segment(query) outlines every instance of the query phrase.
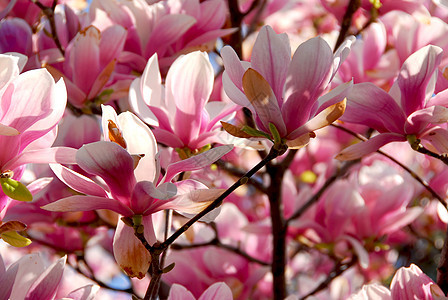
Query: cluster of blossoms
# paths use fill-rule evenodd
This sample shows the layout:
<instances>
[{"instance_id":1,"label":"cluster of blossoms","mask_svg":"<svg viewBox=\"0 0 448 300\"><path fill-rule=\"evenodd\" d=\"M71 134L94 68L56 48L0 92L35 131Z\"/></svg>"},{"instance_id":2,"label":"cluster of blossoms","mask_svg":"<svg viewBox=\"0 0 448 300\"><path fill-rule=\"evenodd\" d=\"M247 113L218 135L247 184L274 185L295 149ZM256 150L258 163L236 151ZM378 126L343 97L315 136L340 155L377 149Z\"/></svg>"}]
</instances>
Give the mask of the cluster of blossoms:
<instances>
[{"instance_id":1,"label":"cluster of blossoms","mask_svg":"<svg viewBox=\"0 0 448 300\"><path fill-rule=\"evenodd\" d=\"M448 218L448 2L431 0L316 0L304 1L274 0L260 1L204 0L13 0L0 2L0 299L201 299L448 299L448 243L446 237Z\"/></svg>"}]
</instances>

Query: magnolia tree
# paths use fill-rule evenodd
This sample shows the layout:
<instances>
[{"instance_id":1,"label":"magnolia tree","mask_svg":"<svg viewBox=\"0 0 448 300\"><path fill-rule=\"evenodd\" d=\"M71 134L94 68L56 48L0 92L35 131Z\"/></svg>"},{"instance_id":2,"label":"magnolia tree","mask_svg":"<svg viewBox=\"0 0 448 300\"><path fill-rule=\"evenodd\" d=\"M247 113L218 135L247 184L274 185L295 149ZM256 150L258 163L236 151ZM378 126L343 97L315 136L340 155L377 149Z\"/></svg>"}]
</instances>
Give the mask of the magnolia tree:
<instances>
[{"instance_id":1,"label":"magnolia tree","mask_svg":"<svg viewBox=\"0 0 448 300\"><path fill-rule=\"evenodd\" d=\"M448 299L448 70L448 2L440 0L251 0L166 0L12 0L0 2L0 294L0 299L202 299Z\"/></svg>"}]
</instances>

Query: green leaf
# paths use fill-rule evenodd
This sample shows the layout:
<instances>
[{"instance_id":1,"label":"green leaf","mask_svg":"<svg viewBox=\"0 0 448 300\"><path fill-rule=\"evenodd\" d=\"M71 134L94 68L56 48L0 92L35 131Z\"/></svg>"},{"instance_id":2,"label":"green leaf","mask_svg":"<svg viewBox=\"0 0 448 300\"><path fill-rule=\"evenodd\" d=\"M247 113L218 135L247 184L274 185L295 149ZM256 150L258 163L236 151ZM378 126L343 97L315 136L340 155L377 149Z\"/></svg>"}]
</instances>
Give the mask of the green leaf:
<instances>
[{"instance_id":1,"label":"green leaf","mask_svg":"<svg viewBox=\"0 0 448 300\"><path fill-rule=\"evenodd\" d=\"M245 125L240 129L244 132L253 137L263 137L269 139L271 139L270 135L264 132L260 131L256 129Z\"/></svg>"},{"instance_id":2,"label":"green leaf","mask_svg":"<svg viewBox=\"0 0 448 300\"><path fill-rule=\"evenodd\" d=\"M2 188L3 192L9 197L15 200L21 201L28 202L32 201L33 197L31 193L27 188L25 185L20 182L10 178L1 178L0 181Z\"/></svg>"},{"instance_id":3,"label":"green leaf","mask_svg":"<svg viewBox=\"0 0 448 300\"><path fill-rule=\"evenodd\" d=\"M17 232L13 231L7 231L9 232L2 233L0 236L3 240L12 246L17 247L23 247L27 246L31 244L31 240L20 235Z\"/></svg>"}]
</instances>

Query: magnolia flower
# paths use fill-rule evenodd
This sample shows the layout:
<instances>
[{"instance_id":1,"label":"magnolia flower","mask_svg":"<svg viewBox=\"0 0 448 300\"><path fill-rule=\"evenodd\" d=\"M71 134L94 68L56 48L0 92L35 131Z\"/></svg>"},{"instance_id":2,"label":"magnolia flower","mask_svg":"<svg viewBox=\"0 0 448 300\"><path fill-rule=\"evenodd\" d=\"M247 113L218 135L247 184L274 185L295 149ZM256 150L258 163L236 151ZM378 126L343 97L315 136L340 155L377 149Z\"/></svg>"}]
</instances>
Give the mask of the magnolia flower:
<instances>
[{"instance_id":1,"label":"magnolia flower","mask_svg":"<svg viewBox=\"0 0 448 300\"><path fill-rule=\"evenodd\" d=\"M173 63L168 72L165 85L162 86L157 54L150 58L141 78L135 79L130 88L129 101L132 108L140 118L149 124L155 126L153 130L158 142L174 148L197 150L206 145L213 142L220 142L218 134L221 127L218 121L235 110L235 105L228 106L223 102L208 102L213 87L214 75L213 69L206 52L196 51L180 57Z\"/></svg>"},{"instance_id":2,"label":"magnolia flower","mask_svg":"<svg viewBox=\"0 0 448 300\"><path fill-rule=\"evenodd\" d=\"M353 295L348 299L353 300L372 300L376 299L391 300L421 299L434 300L444 300L448 299L439 286L435 283L425 274L421 270L418 266L411 264L408 268L403 267L396 271L391 283L390 290L378 284L372 284L366 285L356 294Z\"/></svg>"},{"instance_id":3,"label":"magnolia flower","mask_svg":"<svg viewBox=\"0 0 448 300\"><path fill-rule=\"evenodd\" d=\"M437 96L433 96L438 67L442 57L442 49L431 45L422 48L410 56L403 65L398 77L389 93L370 83L355 84L348 97L347 108L342 121L366 125L376 130L380 133L367 141L350 146L337 155L336 158L342 160L349 160L362 157L377 150L386 144L393 142L421 139L430 143L441 153L448 153L447 141L448 131L440 126L448 121L448 110L447 91L440 92Z\"/></svg>"},{"instance_id":4,"label":"magnolia flower","mask_svg":"<svg viewBox=\"0 0 448 300\"><path fill-rule=\"evenodd\" d=\"M315 136L314 131L332 123L344 113L345 107L345 98L351 87L351 82L339 86L325 95L321 96L333 78L340 65L348 55L350 46L354 38L349 38L334 54L326 41L319 37L308 40L299 46L291 60L291 52L289 40L286 34L276 34L270 26L264 26L260 31L253 48L251 62L240 61L234 50L228 46L224 47L221 52L225 68L223 76L223 86L226 93L232 101L242 106L250 108L256 119L256 125L260 131L256 132L247 128L238 128L230 124L224 123L224 128L230 133L239 137L262 136L275 139L275 134L285 140L287 145L292 148L298 148L307 144L310 138Z\"/></svg>"},{"instance_id":5,"label":"magnolia flower","mask_svg":"<svg viewBox=\"0 0 448 300\"><path fill-rule=\"evenodd\" d=\"M55 84L50 74L44 69L33 70L19 74L26 61L22 56L0 55L0 99L1 104L0 117L0 181L4 192L0 192L0 211L4 208L9 198L5 195L18 200L31 201L31 195L22 184L18 182L23 172L23 165L30 163L74 163L74 157L75 149L60 147L50 148L56 138L57 126L64 112L66 103L66 93L65 86L62 80Z\"/></svg>"},{"instance_id":6,"label":"magnolia flower","mask_svg":"<svg viewBox=\"0 0 448 300\"><path fill-rule=\"evenodd\" d=\"M52 211L87 211L99 209L108 209L142 224L144 229L144 235L150 244L154 244L156 240L152 220L152 214L165 209L173 209L185 214L194 214L200 211L223 192L217 189L209 189L202 183L192 180L185 180L180 182L172 183L172 179L180 172L202 169L212 163L231 150L232 146L223 146L215 148L186 160L171 164L166 168L164 177L160 175L160 168L155 158L157 151L156 141L152 133L145 124L129 112L116 117L107 107L103 107L109 125L107 131L109 141L105 141L87 144L80 148L76 155L76 161L79 167L89 174L95 175L101 178L105 185L99 185L92 180L61 165L52 165L52 169L58 177L71 188L86 195L76 195L64 198L44 206L43 208ZM147 272L151 258L148 252L141 243L134 235L134 229L120 220L114 238L114 255L119 264L129 276L143 278ZM144 149L143 158L137 154L130 154L125 147L130 151L138 151ZM144 162L145 170L137 168L141 158ZM135 133L130 136L123 132L130 132ZM137 140L135 132L140 132Z\"/></svg>"},{"instance_id":7,"label":"magnolia flower","mask_svg":"<svg viewBox=\"0 0 448 300\"><path fill-rule=\"evenodd\" d=\"M14 263L6 270L2 259L0 255L0 287L0 299L40 299L45 300L50 299L54 299L64 271L66 260L66 256L62 257L46 268L44 261L38 253L32 253L24 256ZM93 299L99 287L95 285L88 285L70 292L65 299L82 300Z\"/></svg>"}]
</instances>

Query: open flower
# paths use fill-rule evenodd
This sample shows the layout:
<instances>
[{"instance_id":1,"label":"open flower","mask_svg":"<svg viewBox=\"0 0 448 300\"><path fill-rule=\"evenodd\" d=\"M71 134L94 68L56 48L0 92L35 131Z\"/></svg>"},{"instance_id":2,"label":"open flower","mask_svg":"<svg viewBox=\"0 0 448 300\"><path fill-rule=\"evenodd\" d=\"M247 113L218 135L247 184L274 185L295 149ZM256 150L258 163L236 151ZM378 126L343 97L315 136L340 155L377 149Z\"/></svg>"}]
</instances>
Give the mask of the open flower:
<instances>
[{"instance_id":1,"label":"open flower","mask_svg":"<svg viewBox=\"0 0 448 300\"><path fill-rule=\"evenodd\" d=\"M362 157L377 150L386 144L393 142L421 139L428 142L442 153L448 153L448 146L446 142L448 135L448 131L439 125L448 122L448 110L447 91L440 92L437 96L433 96L438 67L442 57L442 49L431 45L422 48L410 56L403 65L397 79L389 93L370 83L356 84L348 96L347 109L342 119L343 121L366 125L377 130L380 134L375 136L366 142L355 144L343 150L336 158L342 160L349 160Z\"/></svg>"},{"instance_id":2,"label":"open flower","mask_svg":"<svg viewBox=\"0 0 448 300\"><path fill-rule=\"evenodd\" d=\"M89 174L95 175L101 178L105 185L101 185L88 178L61 165L53 165L52 169L61 180L76 191L86 195L76 195L61 199L42 208L53 211L87 211L99 209L106 209L114 211L125 217L138 219L143 226L145 237L151 245L156 242L152 221L152 214L165 209L172 209L187 214L196 214L204 208L223 191L215 189L210 190L200 182L189 180L174 183L170 182L179 172L198 170L212 163L231 150L232 146L223 146L215 148L186 160L171 164L167 167L164 177L160 176L159 168L154 157L148 159L150 177L139 181L140 176L134 170L138 163L138 159L116 142L103 141L84 145L77 151L76 158L79 167ZM134 228L125 225L120 219L114 238L114 255L119 264L129 276L143 278L148 270L150 259L150 255L141 243L134 235ZM149 129L149 139L145 142L148 149L148 154L157 152L156 140Z\"/></svg>"},{"instance_id":3,"label":"open flower","mask_svg":"<svg viewBox=\"0 0 448 300\"><path fill-rule=\"evenodd\" d=\"M230 133L240 137L260 136L273 137L273 130L278 132L279 136L286 141L287 145L292 148L298 148L308 143L310 137L314 137L314 131L330 124L336 120L345 112L345 97L351 87L351 82L339 86L324 96L321 96L333 78L340 65L348 54L353 38L348 39L334 54L328 44L322 38L318 37L309 40L300 45L291 59L291 52L289 40L286 34L276 34L270 26L264 26L259 33L252 52L251 62L241 62L233 49L228 46L224 47L221 52L225 68L223 79L224 90L231 100L240 105L250 108L256 119L256 124L259 130L258 134L247 128L238 128L224 122L224 127Z\"/></svg>"},{"instance_id":4,"label":"open flower","mask_svg":"<svg viewBox=\"0 0 448 300\"><path fill-rule=\"evenodd\" d=\"M175 148L196 150L212 142L220 142L218 137L221 127L218 121L235 110L235 105L228 106L223 102L208 102L213 88L214 74L213 69L206 52L195 51L189 54L181 56L173 63L168 72L165 85L162 86L157 54L153 55L149 60L141 78L135 79L130 88L129 99L132 108L140 118L149 124L155 126L154 133L158 141L168 146Z\"/></svg>"}]
</instances>

